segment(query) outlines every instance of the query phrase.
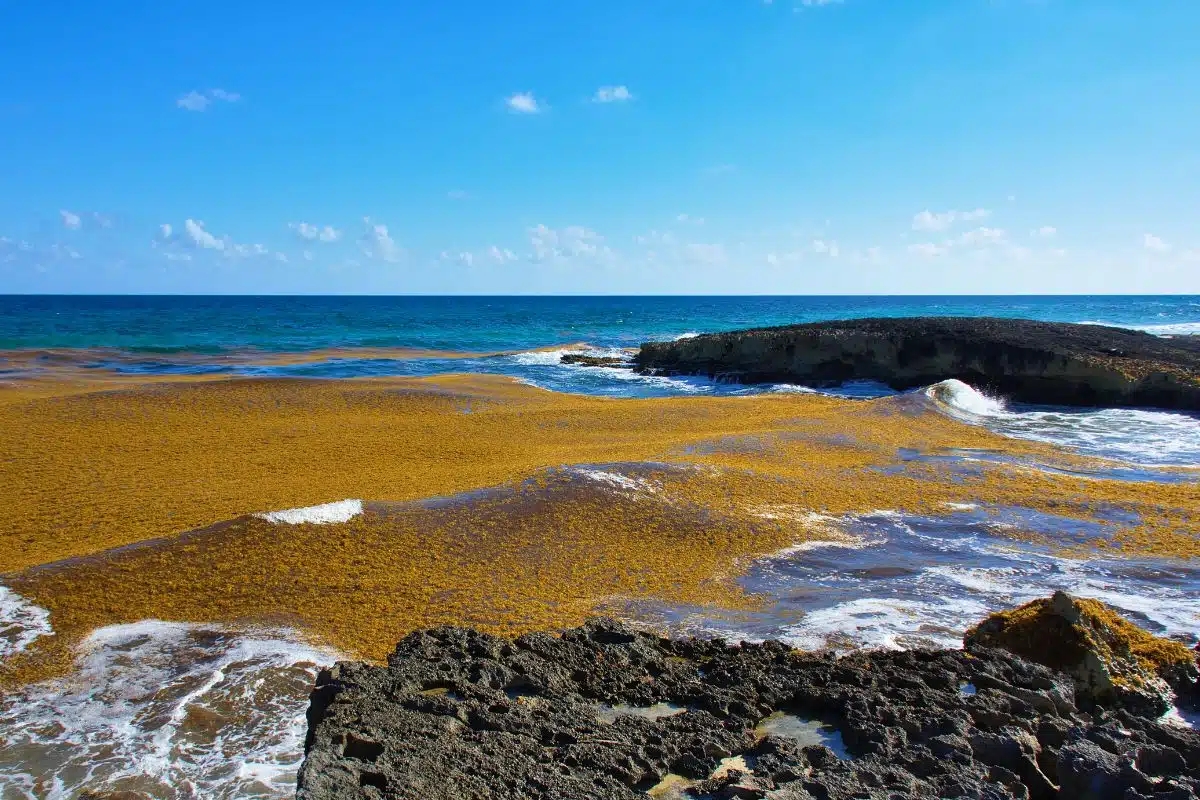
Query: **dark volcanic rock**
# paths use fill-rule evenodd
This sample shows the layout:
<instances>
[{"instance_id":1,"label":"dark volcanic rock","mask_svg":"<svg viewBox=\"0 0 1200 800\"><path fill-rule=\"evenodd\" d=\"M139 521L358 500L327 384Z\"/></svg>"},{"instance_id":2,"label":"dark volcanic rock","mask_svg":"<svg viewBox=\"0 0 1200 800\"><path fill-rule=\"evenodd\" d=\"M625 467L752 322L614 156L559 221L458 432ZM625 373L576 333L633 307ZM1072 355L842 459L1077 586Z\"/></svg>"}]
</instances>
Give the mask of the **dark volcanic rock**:
<instances>
[{"instance_id":1,"label":"dark volcanic rock","mask_svg":"<svg viewBox=\"0 0 1200 800\"><path fill-rule=\"evenodd\" d=\"M643 344L634 362L639 371L660 374L700 374L745 382L791 382L814 386L836 385L852 380L875 380L901 391L954 378L1021 402L1093 406L1140 406L1200 410L1200 337L1159 338L1142 332L1100 326L990 318L926 317L835 321L698 336L677 341Z\"/></svg>"},{"instance_id":2,"label":"dark volcanic rock","mask_svg":"<svg viewBox=\"0 0 1200 800\"><path fill-rule=\"evenodd\" d=\"M399 644L386 667L344 662L321 674L311 702L306 760L299 775L300 800L344 798L506 798L769 797L795 800L857 798L912 798L1195 797L1200 781L1200 735L1121 712L1090 717L1076 710L1072 680L1001 650L865 652L842 656L796 652L778 643L728 645L718 640L667 640L599 620L561 635L531 634L511 641L452 627L414 633ZM824 722L838 733L824 740L784 736L785 727L758 726L777 711ZM613 713L617 703L645 709L639 713Z\"/></svg>"},{"instance_id":3,"label":"dark volcanic rock","mask_svg":"<svg viewBox=\"0 0 1200 800\"><path fill-rule=\"evenodd\" d=\"M597 356L580 353L566 353L560 357L560 363L571 365L617 368L627 368L631 366L626 358L611 356Z\"/></svg>"}]
</instances>

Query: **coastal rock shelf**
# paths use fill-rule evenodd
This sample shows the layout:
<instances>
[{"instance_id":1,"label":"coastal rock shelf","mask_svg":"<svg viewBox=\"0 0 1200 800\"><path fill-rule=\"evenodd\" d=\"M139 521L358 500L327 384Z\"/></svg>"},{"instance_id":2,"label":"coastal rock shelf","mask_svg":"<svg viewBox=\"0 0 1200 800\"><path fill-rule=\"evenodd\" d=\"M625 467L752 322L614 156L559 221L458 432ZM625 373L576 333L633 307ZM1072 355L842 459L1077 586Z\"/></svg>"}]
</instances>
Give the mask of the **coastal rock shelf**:
<instances>
[{"instance_id":1,"label":"coastal rock shelf","mask_svg":"<svg viewBox=\"0 0 1200 800\"><path fill-rule=\"evenodd\" d=\"M450 626L413 633L399 644L385 666L343 662L320 674L308 714L307 757L299 775L299 800L343 798L604 798L675 797L808 799L813 798L1191 798L1200 786L1200 734L1121 709L1081 711L1072 678L999 649L860 652L843 657L794 651L776 642L731 646L720 640L664 639L605 620L596 620L560 635L532 634L509 640Z\"/></svg>"},{"instance_id":2,"label":"coastal rock shelf","mask_svg":"<svg viewBox=\"0 0 1200 800\"><path fill-rule=\"evenodd\" d=\"M1200 337L1163 338L1137 331L1100 326L989 318L917 317L834 321L696 336L676 341L644 343L633 361L638 372L653 374L696 374L750 383L786 382L825 387L855 380L877 381L901 391L953 378L1020 402L1085 406L1128 406L1200 410Z\"/></svg>"}]
</instances>

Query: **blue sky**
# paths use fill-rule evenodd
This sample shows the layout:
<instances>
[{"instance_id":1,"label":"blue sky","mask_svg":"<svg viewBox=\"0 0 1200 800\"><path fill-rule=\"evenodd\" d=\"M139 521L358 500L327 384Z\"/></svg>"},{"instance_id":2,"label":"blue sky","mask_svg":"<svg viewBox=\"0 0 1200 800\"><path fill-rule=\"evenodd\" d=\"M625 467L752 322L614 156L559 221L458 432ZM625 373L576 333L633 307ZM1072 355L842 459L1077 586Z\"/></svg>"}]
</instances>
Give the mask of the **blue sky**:
<instances>
[{"instance_id":1,"label":"blue sky","mask_svg":"<svg viewBox=\"0 0 1200 800\"><path fill-rule=\"evenodd\" d=\"M651 0L313 4L116 2L105 3L8 3L0 22L0 292L423 293L1200 293L1200 3L1190 0Z\"/></svg>"}]
</instances>

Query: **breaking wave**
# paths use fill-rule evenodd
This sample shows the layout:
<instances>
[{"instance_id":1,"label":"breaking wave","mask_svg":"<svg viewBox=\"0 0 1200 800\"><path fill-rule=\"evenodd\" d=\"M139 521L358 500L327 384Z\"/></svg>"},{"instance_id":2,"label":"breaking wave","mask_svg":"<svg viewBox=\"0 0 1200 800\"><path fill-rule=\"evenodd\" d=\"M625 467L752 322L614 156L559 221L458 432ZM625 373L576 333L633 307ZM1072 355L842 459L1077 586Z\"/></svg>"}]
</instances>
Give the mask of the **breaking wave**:
<instances>
[{"instance_id":1,"label":"breaking wave","mask_svg":"<svg viewBox=\"0 0 1200 800\"><path fill-rule=\"evenodd\" d=\"M0 796L57 800L80 796L85 789L97 794L165 798L284 798L294 795L296 773L302 758L307 699L319 665L336 659L335 653L299 644L290 630L237 633L222 627L151 621L102 628L92 633L79 650L77 674L68 679L31 685L0 697L0 730L6 731L0 754Z\"/></svg>"}]
</instances>

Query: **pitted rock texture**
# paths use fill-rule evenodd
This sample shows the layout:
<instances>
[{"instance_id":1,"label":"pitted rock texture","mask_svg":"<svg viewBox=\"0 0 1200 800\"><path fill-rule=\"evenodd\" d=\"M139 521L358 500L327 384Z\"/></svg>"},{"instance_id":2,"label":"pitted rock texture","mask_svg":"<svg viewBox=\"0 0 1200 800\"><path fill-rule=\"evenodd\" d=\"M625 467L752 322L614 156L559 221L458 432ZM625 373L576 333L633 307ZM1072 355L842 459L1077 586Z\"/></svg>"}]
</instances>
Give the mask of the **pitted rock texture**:
<instances>
[{"instance_id":1,"label":"pitted rock texture","mask_svg":"<svg viewBox=\"0 0 1200 800\"><path fill-rule=\"evenodd\" d=\"M556 636L535 633L510 641L455 627L412 633L397 646L386 667L344 662L321 674L311 702L306 760L300 772L298 795L302 800L342 798L523 798L768 797L797 800L812 798L1086 798L1195 797L1200 783L1200 735L1129 715L1091 717L1077 711L1071 679L1000 650L865 652L842 656L794 651L779 643L729 645L719 640L663 639L602 619ZM826 746L754 732L760 722L777 711L824 722L839 731L848 759ZM684 711L655 719L603 713L604 706L654 707L662 702Z\"/></svg>"},{"instance_id":2,"label":"pitted rock texture","mask_svg":"<svg viewBox=\"0 0 1200 800\"><path fill-rule=\"evenodd\" d=\"M785 382L827 387L853 380L874 380L901 391L956 378L984 391L1022 402L1086 406L1134 406L1200 410L1200 337L1161 338L1142 332L1101 326L991 318L918 317L912 318L848 320L710 334L676 341L644 343L634 360L637 371L656 374L700 374L748 383Z\"/></svg>"}]
</instances>

